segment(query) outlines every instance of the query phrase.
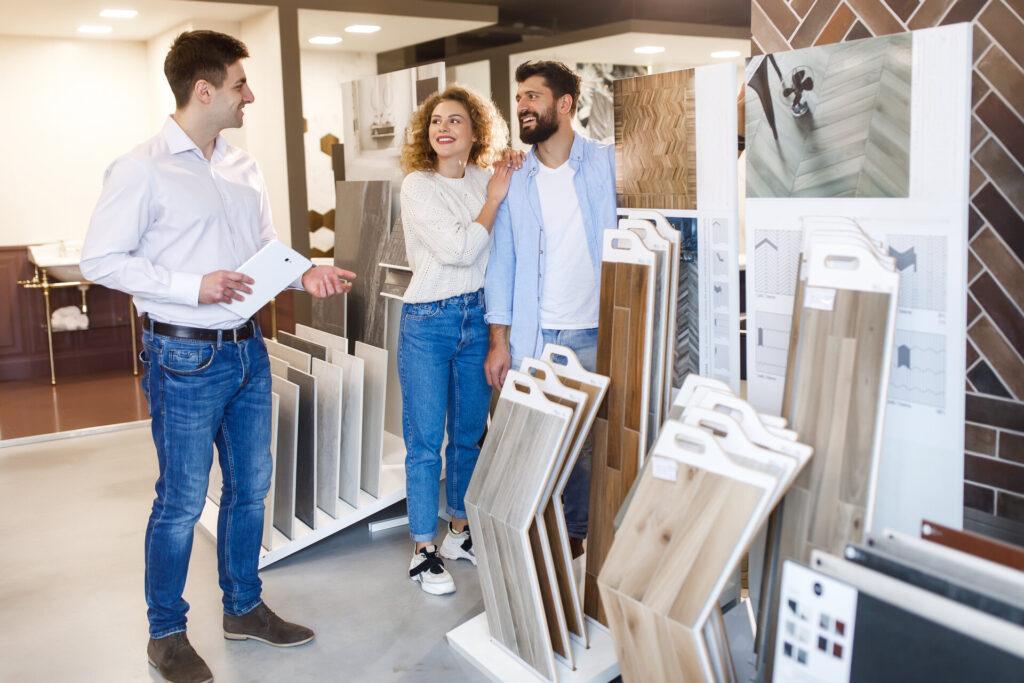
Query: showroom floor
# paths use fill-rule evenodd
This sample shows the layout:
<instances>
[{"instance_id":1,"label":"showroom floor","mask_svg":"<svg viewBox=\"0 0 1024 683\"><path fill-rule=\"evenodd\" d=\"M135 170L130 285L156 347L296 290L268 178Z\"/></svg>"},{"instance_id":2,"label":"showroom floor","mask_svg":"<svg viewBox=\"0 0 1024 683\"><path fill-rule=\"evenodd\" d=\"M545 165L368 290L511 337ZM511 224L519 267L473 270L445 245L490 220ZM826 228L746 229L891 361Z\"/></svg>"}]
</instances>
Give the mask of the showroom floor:
<instances>
[{"instance_id":1,"label":"showroom floor","mask_svg":"<svg viewBox=\"0 0 1024 683\"><path fill-rule=\"evenodd\" d=\"M0 450L0 537L5 545L0 555L0 619L4 656L0 658L0 680L160 680L145 662L147 635L142 583L143 537L155 479L155 456L147 427ZM460 590L448 598L427 596L406 578L410 547L404 527L369 536L366 524L359 524L261 572L267 603L285 617L316 628L318 638L309 646L283 651L252 642L226 642L221 635L215 547L208 535L197 529L185 598L191 603L189 637L220 681L325 680L423 680L424 675L449 681L480 680L480 676L446 644L444 633L482 611L482 601L473 566L461 561L451 568ZM405 514L401 504L377 516L384 518Z\"/></svg>"}]
</instances>

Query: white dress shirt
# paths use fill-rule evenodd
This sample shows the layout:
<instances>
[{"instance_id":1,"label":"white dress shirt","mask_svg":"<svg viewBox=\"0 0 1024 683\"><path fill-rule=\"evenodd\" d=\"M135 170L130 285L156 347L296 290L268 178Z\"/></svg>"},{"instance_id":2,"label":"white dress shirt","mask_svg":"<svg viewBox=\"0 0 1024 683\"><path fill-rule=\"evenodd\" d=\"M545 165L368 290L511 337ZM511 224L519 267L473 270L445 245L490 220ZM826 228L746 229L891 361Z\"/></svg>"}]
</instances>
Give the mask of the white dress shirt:
<instances>
[{"instance_id":1,"label":"white dress shirt","mask_svg":"<svg viewBox=\"0 0 1024 683\"><path fill-rule=\"evenodd\" d=\"M217 136L212 157L209 161L173 118L169 117L159 134L113 162L106 172L101 195L92 216L82 252L81 270L87 280L132 294L137 310L160 322L210 329L236 327L243 321L219 304L198 304L201 278L216 270L235 270L269 241L276 239L264 179L255 161L246 152L231 145L221 136Z\"/></svg>"}]
</instances>

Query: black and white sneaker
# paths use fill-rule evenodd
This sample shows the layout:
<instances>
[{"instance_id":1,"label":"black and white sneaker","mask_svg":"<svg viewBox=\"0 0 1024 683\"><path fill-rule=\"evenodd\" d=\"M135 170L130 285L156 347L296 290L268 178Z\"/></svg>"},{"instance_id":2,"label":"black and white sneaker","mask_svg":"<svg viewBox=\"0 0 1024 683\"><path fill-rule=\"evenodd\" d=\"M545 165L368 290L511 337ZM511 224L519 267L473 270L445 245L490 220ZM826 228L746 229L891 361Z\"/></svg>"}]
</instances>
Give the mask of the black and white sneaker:
<instances>
[{"instance_id":1,"label":"black and white sneaker","mask_svg":"<svg viewBox=\"0 0 1024 683\"><path fill-rule=\"evenodd\" d=\"M413 555L410 566L409 574L412 581L419 582L423 591L433 595L443 595L455 592L455 583L450 573L446 570L443 560L438 555L436 544L430 544Z\"/></svg>"},{"instance_id":2,"label":"black and white sneaker","mask_svg":"<svg viewBox=\"0 0 1024 683\"><path fill-rule=\"evenodd\" d=\"M462 559L467 559L475 566L477 562L473 548L472 540L468 524L462 532L455 532L450 522L448 528L448 532L442 544L440 551L441 556L447 559L455 560Z\"/></svg>"}]
</instances>

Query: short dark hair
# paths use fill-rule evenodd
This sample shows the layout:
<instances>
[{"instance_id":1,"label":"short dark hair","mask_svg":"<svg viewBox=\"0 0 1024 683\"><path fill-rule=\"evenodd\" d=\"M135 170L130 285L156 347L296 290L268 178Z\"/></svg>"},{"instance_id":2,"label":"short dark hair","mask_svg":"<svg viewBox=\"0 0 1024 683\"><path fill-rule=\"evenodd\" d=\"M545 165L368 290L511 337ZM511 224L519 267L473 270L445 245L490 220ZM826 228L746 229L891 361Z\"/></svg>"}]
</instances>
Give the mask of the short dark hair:
<instances>
[{"instance_id":1,"label":"short dark hair","mask_svg":"<svg viewBox=\"0 0 1024 683\"><path fill-rule=\"evenodd\" d=\"M581 77L561 61L528 61L519 65L515 73L516 82L520 83L533 76L538 75L543 77L548 88L552 90L556 100L567 94L572 96L571 114L575 114L580 94Z\"/></svg>"},{"instance_id":2,"label":"short dark hair","mask_svg":"<svg viewBox=\"0 0 1024 683\"><path fill-rule=\"evenodd\" d=\"M231 36L210 30L184 31L174 41L164 61L164 72L175 98L178 109L188 104L195 83L199 80L206 80L217 88L222 85L227 73L227 67L240 59L249 57L248 50L242 42Z\"/></svg>"}]
</instances>

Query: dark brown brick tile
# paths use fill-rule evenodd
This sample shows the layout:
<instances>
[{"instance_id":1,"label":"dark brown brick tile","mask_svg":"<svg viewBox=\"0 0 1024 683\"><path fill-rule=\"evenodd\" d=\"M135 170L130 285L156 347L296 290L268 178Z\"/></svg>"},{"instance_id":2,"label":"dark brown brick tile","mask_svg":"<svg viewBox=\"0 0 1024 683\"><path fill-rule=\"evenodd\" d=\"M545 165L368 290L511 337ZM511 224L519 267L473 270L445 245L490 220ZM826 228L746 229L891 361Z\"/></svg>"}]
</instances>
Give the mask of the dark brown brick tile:
<instances>
[{"instance_id":1,"label":"dark brown brick tile","mask_svg":"<svg viewBox=\"0 0 1024 683\"><path fill-rule=\"evenodd\" d=\"M973 21L974 19L988 0L958 0L950 9L941 22L941 25Z\"/></svg>"},{"instance_id":2,"label":"dark brown brick tile","mask_svg":"<svg viewBox=\"0 0 1024 683\"><path fill-rule=\"evenodd\" d=\"M985 221L977 211L972 207L969 208L968 215L968 220L969 238L973 238L985 225Z\"/></svg>"},{"instance_id":3,"label":"dark brown brick tile","mask_svg":"<svg viewBox=\"0 0 1024 683\"><path fill-rule=\"evenodd\" d=\"M846 37L846 41L857 40L869 37L872 35L868 29L859 21L856 21L851 28Z\"/></svg>"},{"instance_id":4,"label":"dark brown brick tile","mask_svg":"<svg viewBox=\"0 0 1024 683\"><path fill-rule=\"evenodd\" d=\"M1012 156L1024 164L1024 126L1019 118L997 97L990 92L976 107L975 112L980 121L995 135Z\"/></svg>"},{"instance_id":5,"label":"dark brown brick tile","mask_svg":"<svg viewBox=\"0 0 1024 683\"><path fill-rule=\"evenodd\" d=\"M1024 269L995 232L987 226L975 236L970 244L971 250L1008 294L1020 309L1024 310Z\"/></svg>"},{"instance_id":6,"label":"dark brown brick tile","mask_svg":"<svg viewBox=\"0 0 1024 683\"><path fill-rule=\"evenodd\" d=\"M1011 204L1021 210L1024 205L1024 173L1016 163L1010 158L1002 147L993 138L983 142L977 149L973 157L974 162L987 174L998 189ZM1024 77L1019 87L1024 91Z\"/></svg>"},{"instance_id":7,"label":"dark brown brick tile","mask_svg":"<svg viewBox=\"0 0 1024 683\"><path fill-rule=\"evenodd\" d=\"M967 454L965 458L965 480L1010 491L1024 494L1024 466L998 460Z\"/></svg>"},{"instance_id":8,"label":"dark brown brick tile","mask_svg":"<svg viewBox=\"0 0 1024 683\"><path fill-rule=\"evenodd\" d=\"M885 35L904 32L905 27L880 0L847 0L867 27L876 35Z\"/></svg>"},{"instance_id":9,"label":"dark brown brick tile","mask_svg":"<svg viewBox=\"0 0 1024 683\"><path fill-rule=\"evenodd\" d=\"M965 449L974 453L989 455L996 455L996 430L984 426L967 423L965 426Z\"/></svg>"},{"instance_id":10,"label":"dark brown brick tile","mask_svg":"<svg viewBox=\"0 0 1024 683\"><path fill-rule=\"evenodd\" d=\"M1014 209L992 185L983 186L974 196L971 204L987 222L992 226L1002 239L1019 259L1024 259L1024 221Z\"/></svg>"},{"instance_id":11,"label":"dark brown brick tile","mask_svg":"<svg viewBox=\"0 0 1024 683\"><path fill-rule=\"evenodd\" d=\"M839 3L839 0L818 0L807 14L803 22L794 34L790 42L794 49L810 46L823 28ZM752 6L752 17L755 11Z\"/></svg>"},{"instance_id":12,"label":"dark brown brick tile","mask_svg":"<svg viewBox=\"0 0 1024 683\"><path fill-rule=\"evenodd\" d=\"M992 43L992 42L976 22L973 27L972 56L972 61L976 62L978 59Z\"/></svg>"},{"instance_id":13,"label":"dark brown brick tile","mask_svg":"<svg viewBox=\"0 0 1024 683\"><path fill-rule=\"evenodd\" d=\"M968 281L973 280L976 275L983 269L980 262L972 253L968 253Z\"/></svg>"},{"instance_id":14,"label":"dark brown brick tile","mask_svg":"<svg viewBox=\"0 0 1024 683\"><path fill-rule=\"evenodd\" d=\"M919 8L912 16L908 26L913 30L932 27L936 26L951 5L953 4L954 0L924 0Z\"/></svg>"},{"instance_id":15,"label":"dark brown brick tile","mask_svg":"<svg viewBox=\"0 0 1024 683\"><path fill-rule=\"evenodd\" d=\"M902 21L905 23L918 7L922 3L918 0L883 0L885 5Z\"/></svg>"},{"instance_id":16,"label":"dark brown brick tile","mask_svg":"<svg viewBox=\"0 0 1024 683\"><path fill-rule=\"evenodd\" d=\"M817 0L793 0L789 3L791 7L800 17L804 17L813 6Z\"/></svg>"},{"instance_id":17,"label":"dark brown brick tile","mask_svg":"<svg viewBox=\"0 0 1024 683\"><path fill-rule=\"evenodd\" d=\"M992 514L994 510L994 491L991 489L975 485L968 483L964 483L964 506Z\"/></svg>"},{"instance_id":18,"label":"dark brown brick tile","mask_svg":"<svg viewBox=\"0 0 1024 683\"><path fill-rule=\"evenodd\" d=\"M1010 55L1018 65L1024 66L1024 24L1001 0L993 0L982 12L979 18L980 23L989 33Z\"/></svg>"},{"instance_id":19,"label":"dark brown brick tile","mask_svg":"<svg viewBox=\"0 0 1024 683\"><path fill-rule=\"evenodd\" d=\"M978 62L976 68L991 84L1016 113L1024 115L1024 72L1008 56L999 46L992 46Z\"/></svg>"},{"instance_id":20,"label":"dark brown brick tile","mask_svg":"<svg viewBox=\"0 0 1024 683\"><path fill-rule=\"evenodd\" d=\"M996 495L996 510L995 514L1000 517L1018 522L1024 522L1024 497L1008 493L1000 490Z\"/></svg>"},{"instance_id":21,"label":"dark brown brick tile","mask_svg":"<svg viewBox=\"0 0 1024 683\"><path fill-rule=\"evenodd\" d=\"M999 377L994 373L989 365L984 360L980 360L967 374L971 383L979 393L1005 398L1013 398Z\"/></svg>"},{"instance_id":22,"label":"dark brown brick tile","mask_svg":"<svg viewBox=\"0 0 1024 683\"><path fill-rule=\"evenodd\" d=\"M966 398L966 419L971 422L1024 432L1024 404L1016 401L1010 401L969 394Z\"/></svg>"},{"instance_id":23,"label":"dark brown brick tile","mask_svg":"<svg viewBox=\"0 0 1024 683\"><path fill-rule=\"evenodd\" d=\"M831 44L841 42L853 23L855 18L853 13L846 4L841 4L815 41L815 45Z\"/></svg>"},{"instance_id":24,"label":"dark brown brick tile","mask_svg":"<svg viewBox=\"0 0 1024 683\"><path fill-rule=\"evenodd\" d=\"M1014 348L1024 351L1024 317L995 281L989 273L984 273L970 285L970 289L975 298Z\"/></svg>"},{"instance_id":25,"label":"dark brown brick tile","mask_svg":"<svg viewBox=\"0 0 1024 683\"><path fill-rule=\"evenodd\" d=\"M785 37L783 37L756 3L751 3L751 29L753 38L764 53L787 51L791 48Z\"/></svg>"},{"instance_id":26,"label":"dark brown brick tile","mask_svg":"<svg viewBox=\"0 0 1024 683\"><path fill-rule=\"evenodd\" d=\"M979 358L979 354L968 338L966 346L966 367L970 367ZM970 310L970 301L969 303L969 312Z\"/></svg>"},{"instance_id":27,"label":"dark brown brick tile","mask_svg":"<svg viewBox=\"0 0 1024 683\"><path fill-rule=\"evenodd\" d=\"M753 0L753 4L758 4L769 20L783 36L787 38L791 36L799 24L797 16L792 12L787 4L782 0Z\"/></svg>"},{"instance_id":28,"label":"dark brown brick tile","mask_svg":"<svg viewBox=\"0 0 1024 683\"><path fill-rule=\"evenodd\" d=\"M999 432L999 450L998 455L1002 459L1024 464L1024 435L1006 431Z\"/></svg>"},{"instance_id":29,"label":"dark brown brick tile","mask_svg":"<svg viewBox=\"0 0 1024 683\"><path fill-rule=\"evenodd\" d=\"M968 336L981 356L996 370L1003 381L1017 397L1024 397L1024 366L1019 355L1008 344L986 315L980 315L968 329ZM988 393L999 393L997 392L988 392L978 385L975 377L971 376L970 380L979 390Z\"/></svg>"}]
</instances>

